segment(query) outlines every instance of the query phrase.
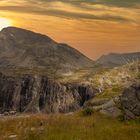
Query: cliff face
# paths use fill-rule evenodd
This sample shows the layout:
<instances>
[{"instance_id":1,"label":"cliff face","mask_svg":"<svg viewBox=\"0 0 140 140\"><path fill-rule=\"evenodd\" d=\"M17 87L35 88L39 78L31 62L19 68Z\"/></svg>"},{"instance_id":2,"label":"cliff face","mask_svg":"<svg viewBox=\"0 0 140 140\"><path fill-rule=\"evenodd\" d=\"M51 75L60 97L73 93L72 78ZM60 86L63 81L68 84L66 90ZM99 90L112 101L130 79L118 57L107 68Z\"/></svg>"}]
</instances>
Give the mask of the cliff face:
<instances>
[{"instance_id":1,"label":"cliff face","mask_svg":"<svg viewBox=\"0 0 140 140\"><path fill-rule=\"evenodd\" d=\"M18 112L44 112L48 113L53 112L55 113L60 112L67 112L74 111L80 108L84 103L86 101L93 97L97 91L97 90L89 86L81 85L64 85L54 82L50 80L46 77L40 76L33 76L27 75L22 78L16 78L4 76L3 74L0 74L0 113L2 113L6 111L10 111L15 110Z\"/></svg>"}]
</instances>

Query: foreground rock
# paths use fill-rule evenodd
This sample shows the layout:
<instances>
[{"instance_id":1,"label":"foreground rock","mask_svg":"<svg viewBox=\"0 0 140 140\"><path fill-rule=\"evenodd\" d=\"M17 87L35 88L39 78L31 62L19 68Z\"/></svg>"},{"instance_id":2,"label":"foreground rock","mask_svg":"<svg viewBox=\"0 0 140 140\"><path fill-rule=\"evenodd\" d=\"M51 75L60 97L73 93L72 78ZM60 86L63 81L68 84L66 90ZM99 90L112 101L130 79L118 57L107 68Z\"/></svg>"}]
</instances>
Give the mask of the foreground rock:
<instances>
[{"instance_id":1,"label":"foreground rock","mask_svg":"<svg viewBox=\"0 0 140 140\"><path fill-rule=\"evenodd\" d=\"M103 98L105 99L101 98L103 99L93 99L86 102L85 101L84 107L93 107L91 108L95 111L98 111L103 114L114 117L118 117L118 116L122 115L122 112L120 108L119 109L120 103L119 97L115 97L111 99Z\"/></svg>"},{"instance_id":2,"label":"foreground rock","mask_svg":"<svg viewBox=\"0 0 140 140\"><path fill-rule=\"evenodd\" d=\"M71 112L76 110L80 108L85 102L86 101L94 97L94 96L97 91L97 90L89 86L83 85L74 85L76 84L70 85L71 84L63 85L55 82L46 77L42 76L34 76L26 75L21 78L8 77L2 74L0 74L0 113L8 112L15 113L11 111L20 112L48 112L46 113L55 112L53 113L60 112Z\"/></svg>"},{"instance_id":3,"label":"foreground rock","mask_svg":"<svg viewBox=\"0 0 140 140\"><path fill-rule=\"evenodd\" d=\"M125 119L129 120L130 119L134 119L138 116L140 116L140 84L139 82L135 84L134 84L128 88L125 89L120 99L121 99L121 103L123 111L124 111Z\"/></svg>"}]
</instances>

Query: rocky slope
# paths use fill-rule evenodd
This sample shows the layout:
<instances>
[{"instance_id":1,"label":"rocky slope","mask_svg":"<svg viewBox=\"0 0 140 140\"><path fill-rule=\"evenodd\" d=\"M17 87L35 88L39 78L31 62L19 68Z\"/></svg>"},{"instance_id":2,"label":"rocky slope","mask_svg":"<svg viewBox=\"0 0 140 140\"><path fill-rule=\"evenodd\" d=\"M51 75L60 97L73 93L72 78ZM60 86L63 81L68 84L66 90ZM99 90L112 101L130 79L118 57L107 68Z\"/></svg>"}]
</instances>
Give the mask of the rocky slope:
<instances>
[{"instance_id":1,"label":"rocky slope","mask_svg":"<svg viewBox=\"0 0 140 140\"><path fill-rule=\"evenodd\" d=\"M47 70L49 69L54 70L54 69L58 70L67 71L80 68L85 67L91 66L94 63L90 59L85 56L75 49L65 44L57 43L47 36L36 33L26 30L18 28L13 27L9 27L0 31L0 68L43 68Z\"/></svg>"},{"instance_id":2,"label":"rocky slope","mask_svg":"<svg viewBox=\"0 0 140 140\"><path fill-rule=\"evenodd\" d=\"M72 84L64 85L60 84L48 79L47 77L26 75L20 78L8 77L2 74L0 74L0 113L2 113L6 111L29 112L48 112L46 113L55 112L53 113L60 112L69 112L74 111L78 109L82 106L83 106L84 102L94 97L94 96L97 91L97 90L89 86L83 85L78 85Z\"/></svg>"},{"instance_id":3,"label":"rocky slope","mask_svg":"<svg viewBox=\"0 0 140 140\"><path fill-rule=\"evenodd\" d=\"M90 69L85 69L77 71L68 75L64 75L64 76L60 78L60 81L65 82L72 82L83 83L87 83L93 85L94 87L98 87L104 89L111 87L117 86L121 86L122 87L130 85L136 80L140 78L140 61L134 61L136 62L129 63L125 65L118 67L117 67L110 69L105 69L100 67L94 68L94 67Z\"/></svg>"},{"instance_id":4,"label":"rocky slope","mask_svg":"<svg viewBox=\"0 0 140 140\"><path fill-rule=\"evenodd\" d=\"M115 117L122 117L120 118L126 120L137 119L135 118L140 117L140 81L137 81L130 86L124 89L120 94L120 95L115 96L112 98L111 99L105 98L98 99L94 98L85 102L84 105L85 108L89 107L96 111L98 111L103 114Z\"/></svg>"},{"instance_id":5,"label":"rocky slope","mask_svg":"<svg viewBox=\"0 0 140 140\"><path fill-rule=\"evenodd\" d=\"M87 82L92 84L95 86L94 87L98 88L100 92L93 98L89 100L84 103L84 108L89 108L89 107L96 111L98 111L103 114L115 117L119 117L126 120L134 119L140 116L140 102L139 98L140 94L140 61L137 61L130 63L123 66L114 68L110 70L110 69L98 74L90 75L89 79L88 80L88 76L84 75L85 79L82 76L83 82L87 83Z\"/></svg>"},{"instance_id":6,"label":"rocky slope","mask_svg":"<svg viewBox=\"0 0 140 140\"><path fill-rule=\"evenodd\" d=\"M120 54L116 53L109 53L111 54L101 56L96 62L96 64L99 64L105 67L111 67L111 68L113 67L125 65L125 64L130 63L134 61L140 60L140 52L135 52L137 53L124 53Z\"/></svg>"}]
</instances>

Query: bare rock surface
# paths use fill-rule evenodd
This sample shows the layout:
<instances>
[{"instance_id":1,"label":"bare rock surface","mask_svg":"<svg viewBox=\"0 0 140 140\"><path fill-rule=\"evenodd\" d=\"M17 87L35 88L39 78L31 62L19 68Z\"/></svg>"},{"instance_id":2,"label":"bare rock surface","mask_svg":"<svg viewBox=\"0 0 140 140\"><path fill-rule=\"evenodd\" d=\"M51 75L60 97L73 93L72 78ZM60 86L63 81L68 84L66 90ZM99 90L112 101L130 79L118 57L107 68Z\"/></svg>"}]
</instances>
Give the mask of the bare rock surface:
<instances>
[{"instance_id":1,"label":"bare rock surface","mask_svg":"<svg viewBox=\"0 0 140 140\"><path fill-rule=\"evenodd\" d=\"M126 119L133 119L137 117L138 116L140 116L140 82L138 82L134 84L133 85L125 89L121 97L121 103L124 113Z\"/></svg>"},{"instance_id":2,"label":"bare rock surface","mask_svg":"<svg viewBox=\"0 0 140 140\"><path fill-rule=\"evenodd\" d=\"M46 113L55 112L53 113L62 112L72 112L78 109L88 100L94 97L94 96L97 91L96 89L87 85L69 84L61 84L53 81L46 77L42 76L36 76L26 75L20 78L10 77L9 77L2 74L0 76L0 113L2 113L7 112L7 116L11 111L11 114L14 114L16 112L48 112Z\"/></svg>"}]
</instances>

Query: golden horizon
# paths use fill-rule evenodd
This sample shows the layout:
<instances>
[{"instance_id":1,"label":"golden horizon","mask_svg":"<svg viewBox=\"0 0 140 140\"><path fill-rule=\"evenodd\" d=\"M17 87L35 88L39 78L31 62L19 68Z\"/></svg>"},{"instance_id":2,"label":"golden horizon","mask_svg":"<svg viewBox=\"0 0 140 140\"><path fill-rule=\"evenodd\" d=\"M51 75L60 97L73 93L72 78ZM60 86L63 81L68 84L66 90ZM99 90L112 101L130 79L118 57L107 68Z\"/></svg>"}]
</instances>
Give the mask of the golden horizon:
<instances>
[{"instance_id":1,"label":"golden horizon","mask_svg":"<svg viewBox=\"0 0 140 140\"><path fill-rule=\"evenodd\" d=\"M14 26L26 29L44 34L52 38L58 42L64 42L77 49L84 54L90 58L95 59L99 58L101 55L111 53L109 52L119 53L132 52L136 52L140 51L140 3L137 1L136 6L132 6L128 3L121 3L116 4L115 2L109 3L104 4L103 0L101 0L101 3L92 2L86 1L88 2L83 2L79 0L79 2L65 2L60 0L56 1L51 1L47 0L45 1L37 0L39 1L34 0L30 1L26 0L22 0L20 1L14 0L10 2L3 0L3 2L0 2L0 17L8 19L12 21L12 26ZM0 26L7 26L6 24L4 25L0 22Z\"/></svg>"}]
</instances>

